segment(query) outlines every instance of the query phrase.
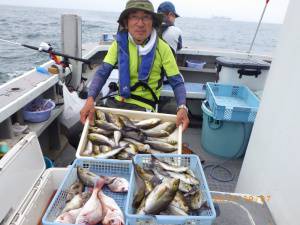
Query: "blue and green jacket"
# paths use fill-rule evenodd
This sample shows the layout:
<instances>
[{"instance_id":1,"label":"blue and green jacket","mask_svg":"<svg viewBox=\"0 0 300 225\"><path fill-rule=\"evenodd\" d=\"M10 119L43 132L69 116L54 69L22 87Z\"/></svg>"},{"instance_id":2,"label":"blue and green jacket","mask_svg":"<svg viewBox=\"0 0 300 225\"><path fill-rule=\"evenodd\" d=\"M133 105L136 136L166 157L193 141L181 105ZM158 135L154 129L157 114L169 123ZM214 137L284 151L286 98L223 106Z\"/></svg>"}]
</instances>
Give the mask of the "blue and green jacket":
<instances>
[{"instance_id":1,"label":"blue and green jacket","mask_svg":"<svg viewBox=\"0 0 300 225\"><path fill-rule=\"evenodd\" d=\"M178 106L182 104L186 104L186 92L183 79L180 73L174 56L168 44L159 38L158 38L154 48L147 56L139 56L137 45L129 39L126 34L122 36L117 36L117 40L113 42L109 49L107 54L104 59L102 64L98 69L90 85L88 95L93 97L94 99L97 97L109 76L115 65L118 64L120 73L119 80L119 94L115 98L116 100L140 106L150 110L155 110L151 104L133 98L133 96L139 96L148 100L153 101L153 93L143 86L135 86L140 81L147 84L152 90L155 95L159 99L162 86L162 74L165 74L174 92L176 100ZM133 90L132 90L133 86L137 87Z\"/></svg>"}]
</instances>

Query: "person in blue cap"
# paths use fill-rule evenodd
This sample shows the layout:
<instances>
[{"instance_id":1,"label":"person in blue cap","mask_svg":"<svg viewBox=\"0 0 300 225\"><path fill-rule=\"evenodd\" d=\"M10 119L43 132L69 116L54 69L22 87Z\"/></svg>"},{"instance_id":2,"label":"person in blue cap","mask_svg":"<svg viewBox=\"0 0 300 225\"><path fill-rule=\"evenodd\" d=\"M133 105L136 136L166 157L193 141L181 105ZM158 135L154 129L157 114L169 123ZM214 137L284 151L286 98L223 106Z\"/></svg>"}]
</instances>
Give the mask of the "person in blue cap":
<instances>
[{"instance_id":1,"label":"person in blue cap","mask_svg":"<svg viewBox=\"0 0 300 225\"><path fill-rule=\"evenodd\" d=\"M175 19L180 16L176 13L176 12L174 4L168 1L165 1L160 4L158 8L157 12L163 14L164 16L163 24L161 26L161 34L163 39L168 43L172 50L174 54L179 50L182 48L182 32L179 28L175 26Z\"/></svg>"}]
</instances>

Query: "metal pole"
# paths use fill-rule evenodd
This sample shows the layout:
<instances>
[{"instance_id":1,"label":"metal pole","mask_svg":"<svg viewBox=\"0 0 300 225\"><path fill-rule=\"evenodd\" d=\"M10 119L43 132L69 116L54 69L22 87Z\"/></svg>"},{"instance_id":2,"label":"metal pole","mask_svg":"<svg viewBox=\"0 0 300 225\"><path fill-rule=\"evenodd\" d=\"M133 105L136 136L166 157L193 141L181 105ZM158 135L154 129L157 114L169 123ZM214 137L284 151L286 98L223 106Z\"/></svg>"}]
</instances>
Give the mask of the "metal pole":
<instances>
[{"instance_id":1,"label":"metal pole","mask_svg":"<svg viewBox=\"0 0 300 225\"><path fill-rule=\"evenodd\" d=\"M266 4L265 5L259 21L258 25L256 29L256 32L255 33L249 49L247 53L250 54L251 51L254 44L254 42L255 40L260 26L265 12L268 4L269 0L266 0Z\"/></svg>"}]
</instances>

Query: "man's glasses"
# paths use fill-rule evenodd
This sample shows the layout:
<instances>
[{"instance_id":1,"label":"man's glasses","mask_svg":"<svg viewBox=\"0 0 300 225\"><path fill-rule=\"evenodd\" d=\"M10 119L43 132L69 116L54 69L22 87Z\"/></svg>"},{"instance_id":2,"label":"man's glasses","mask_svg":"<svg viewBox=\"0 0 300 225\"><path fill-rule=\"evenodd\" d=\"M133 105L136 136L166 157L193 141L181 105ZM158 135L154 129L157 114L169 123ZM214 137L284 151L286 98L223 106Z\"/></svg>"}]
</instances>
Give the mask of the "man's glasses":
<instances>
[{"instance_id":1,"label":"man's glasses","mask_svg":"<svg viewBox=\"0 0 300 225\"><path fill-rule=\"evenodd\" d=\"M139 17L141 16L133 15L129 15L129 17L128 17L131 22L136 23L138 23L141 19L143 23L149 23L153 19L151 15L146 15Z\"/></svg>"}]
</instances>

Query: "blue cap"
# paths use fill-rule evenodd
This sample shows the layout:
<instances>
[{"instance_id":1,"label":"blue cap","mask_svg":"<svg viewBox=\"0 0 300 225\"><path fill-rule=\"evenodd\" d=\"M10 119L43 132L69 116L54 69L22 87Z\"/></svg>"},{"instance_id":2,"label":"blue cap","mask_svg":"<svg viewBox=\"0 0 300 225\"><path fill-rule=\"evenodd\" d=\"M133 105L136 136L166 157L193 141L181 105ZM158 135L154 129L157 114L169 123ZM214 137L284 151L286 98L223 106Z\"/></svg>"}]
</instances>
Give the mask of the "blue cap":
<instances>
[{"instance_id":1,"label":"blue cap","mask_svg":"<svg viewBox=\"0 0 300 225\"><path fill-rule=\"evenodd\" d=\"M172 12L176 17L180 17L179 16L176 12L174 4L168 1L164 1L166 2L161 3L158 8L157 12L160 13L167 13Z\"/></svg>"}]
</instances>

